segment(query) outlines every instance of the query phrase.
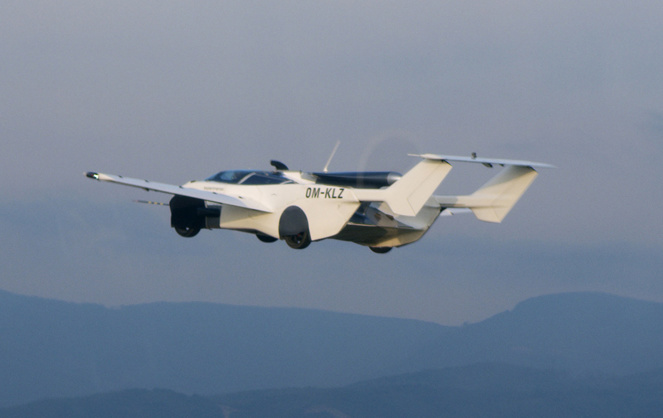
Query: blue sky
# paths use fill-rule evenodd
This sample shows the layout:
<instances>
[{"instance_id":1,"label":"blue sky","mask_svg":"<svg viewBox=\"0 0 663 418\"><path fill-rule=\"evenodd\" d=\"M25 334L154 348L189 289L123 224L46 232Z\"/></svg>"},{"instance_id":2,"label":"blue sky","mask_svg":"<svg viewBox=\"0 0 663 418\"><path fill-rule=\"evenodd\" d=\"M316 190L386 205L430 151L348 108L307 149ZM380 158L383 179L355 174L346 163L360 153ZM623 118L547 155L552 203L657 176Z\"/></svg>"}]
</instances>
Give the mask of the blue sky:
<instances>
[{"instance_id":1,"label":"blue sky","mask_svg":"<svg viewBox=\"0 0 663 418\"><path fill-rule=\"evenodd\" d=\"M663 30L663 10L651 2L586 1L494 2L431 1L407 2L198 2L194 4L166 1L94 3L79 1L9 1L0 4L0 142L1 209L0 288L18 293L111 305L159 301L203 300L244 305L291 306L422 319L448 324L476 321L511 307L525 298L553 292L593 290L663 302L662 260L663 230L658 209L663 199L658 163L663 155ZM405 171L417 161L405 154L424 152L535 160L556 164L557 170L544 170L502 225L480 223L471 216L440 219L422 241L380 257L355 245L325 240L297 253L280 243L265 246L252 236L226 231L206 231L189 241L171 231L167 209L134 204L133 199L168 200L165 196L89 181L81 173L94 170L178 184L229 168L268 168L269 159L280 159L294 169L320 170L338 139L342 144L331 165L332 170L372 169ZM439 193L471 192L493 173L486 168L456 166Z\"/></svg>"}]
</instances>

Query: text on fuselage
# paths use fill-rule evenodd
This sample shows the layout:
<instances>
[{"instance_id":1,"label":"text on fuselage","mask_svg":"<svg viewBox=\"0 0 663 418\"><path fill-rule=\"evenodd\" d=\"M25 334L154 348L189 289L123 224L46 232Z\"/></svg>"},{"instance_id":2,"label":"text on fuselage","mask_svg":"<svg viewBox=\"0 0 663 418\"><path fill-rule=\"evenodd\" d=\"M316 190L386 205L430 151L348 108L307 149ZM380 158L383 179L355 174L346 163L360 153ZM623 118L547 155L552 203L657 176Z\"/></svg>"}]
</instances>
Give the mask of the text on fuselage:
<instances>
[{"instance_id":1,"label":"text on fuselage","mask_svg":"<svg viewBox=\"0 0 663 418\"><path fill-rule=\"evenodd\" d=\"M329 187L325 188L315 187L308 187L305 194L306 198L311 198L338 199L342 199L343 197L344 188L337 188Z\"/></svg>"}]
</instances>

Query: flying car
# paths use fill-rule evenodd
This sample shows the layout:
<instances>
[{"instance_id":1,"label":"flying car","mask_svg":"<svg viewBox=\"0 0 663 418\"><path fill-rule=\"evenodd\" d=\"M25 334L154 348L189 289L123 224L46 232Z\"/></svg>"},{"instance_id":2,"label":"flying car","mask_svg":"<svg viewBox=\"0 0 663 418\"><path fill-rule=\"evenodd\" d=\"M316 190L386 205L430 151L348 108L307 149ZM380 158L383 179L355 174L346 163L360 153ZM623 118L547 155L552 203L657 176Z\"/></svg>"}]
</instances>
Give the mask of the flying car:
<instances>
[{"instance_id":1,"label":"flying car","mask_svg":"<svg viewBox=\"0 0 663 418\"><path fill-rule=\"evenodd\" d=\"M481 221L500 223L538 175L536 169L554 167L548 164L526 161L480 158L473 154L469 157L428 154L419 154L420 161L403 175L395 172L328 172L326 167L322 172L306 172L291 170L282 162L271 160L272 170L232 170L222 171L203 180L191 181L179 186L96 172L84 173L89 178L172 195L168 204L171 214L171 225L181 237L194 237L203 229L228 229L254 234L262 242L284 240L292 249L304 249L312 242L329 239L346 241L369 247L375 253L386 253L392 249L418 241L438 218L458 211L471 212ZM491 168L498 166L502 167L489 181L471 194L448 196L433 194L452 169L452 163L475 163Z\"/></svg>"}]
</instances>

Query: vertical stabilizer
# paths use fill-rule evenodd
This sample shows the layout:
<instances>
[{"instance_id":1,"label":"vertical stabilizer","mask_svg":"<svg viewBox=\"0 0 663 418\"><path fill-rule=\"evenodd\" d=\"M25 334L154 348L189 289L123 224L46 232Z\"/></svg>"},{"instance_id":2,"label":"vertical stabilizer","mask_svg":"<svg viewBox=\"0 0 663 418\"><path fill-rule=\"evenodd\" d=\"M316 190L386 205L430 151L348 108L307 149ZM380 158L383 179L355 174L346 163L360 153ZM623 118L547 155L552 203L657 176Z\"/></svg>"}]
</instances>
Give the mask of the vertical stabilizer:
<instances>
[{"instance_id":1,"label":"vertical stabilizer","mask_svg":"<svg viewBox=\"0 0 663 418\"><path fill-rule=\"evenodd\" d=\"M385 201L396 215L412 216L416 216L452 168L450 164L445 161L429 159L424 159L409 171L400 179L386 190L387 196Z\"/></svg>"},{"instance_id":2,"label":"vertical stabilizer","mask_svg":"<svg viewBox=\"0 0 663 418\"><path fill-rule=\"evenodd\" d=\"M476 203L469 206L477 218L482 221L498 223L502 221L538 175L534 169L528 166L517 166L508 166L479 189L470 196L470 200Z\"/></svg>"}]
</instances>

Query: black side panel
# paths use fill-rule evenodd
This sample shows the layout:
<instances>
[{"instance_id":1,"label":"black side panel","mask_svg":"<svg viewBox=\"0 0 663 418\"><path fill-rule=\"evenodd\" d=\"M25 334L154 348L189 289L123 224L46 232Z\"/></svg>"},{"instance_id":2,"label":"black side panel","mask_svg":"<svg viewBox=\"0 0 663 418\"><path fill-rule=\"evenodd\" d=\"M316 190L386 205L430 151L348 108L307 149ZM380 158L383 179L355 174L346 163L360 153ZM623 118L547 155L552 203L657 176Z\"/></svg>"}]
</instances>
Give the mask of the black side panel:
<instances>
[{"instance_id":1,"label":"black side panel","mask_svg":"<svg viewBox=\"0 0 663 418\"><path fill-rule=\"evenodd\" d=\"M206 227L205 222L205 216L201 214L200 209L205 209L205 205L203 200L182 196L175 195L170 201L171 219L171 226L175 228L181 228L186 229L190 228L197 229L202 229Z\"/></svg>"},{"instance_id":2,"label":"black side panel","mask_svg":"<svg viewBox=\"0 0 663 418\"><path fill-rule=\"evenodd\" d=\"M281 216L279 226L279 233L281 237L299 235L297 234L308 232L308 223L307 218L303 210L296 206L290 206L285 210Z\"/></svg>"},{"instance_id":3,"label":"black side panel","mask_svg":"<svg viewBox=\"0 0 663 418\"><path fill-rule=\"evenodd\" d=\"M390 186L402 176L398 173L394 172L339 172L331 173L318 172L313 173L317 178L315 183L337 186L359 188L378 188Z\"/></svg>"}]
</instances>

